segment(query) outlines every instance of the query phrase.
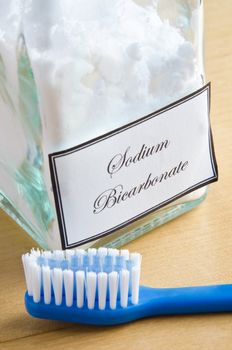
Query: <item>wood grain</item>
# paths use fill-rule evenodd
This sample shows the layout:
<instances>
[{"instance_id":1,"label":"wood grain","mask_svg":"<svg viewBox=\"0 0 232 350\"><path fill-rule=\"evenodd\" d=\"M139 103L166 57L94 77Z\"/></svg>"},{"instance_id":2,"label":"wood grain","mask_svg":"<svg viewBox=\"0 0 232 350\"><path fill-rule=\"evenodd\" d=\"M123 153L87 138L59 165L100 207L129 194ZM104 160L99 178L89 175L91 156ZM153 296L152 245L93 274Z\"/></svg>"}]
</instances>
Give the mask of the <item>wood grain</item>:
<instances>
[{"instance_id":1,"label":"wood grain","mask_svg":"<svg viewBox=\"0 0 232 350\"><path fill-rule=\"evenodd\" d=\"M143 265L142 282L154 286L176 286L232 282L232 189L232 139L232 27L231 22L232 0L217 1L206 0L205 6L206 66L208 80L212 80L212 124L220 177L220 181L210 187L210 191L206 201L199 207L191 212L161 227L128 245L129 250L139 250L143 255ZM25 288L20 257L22 253L35 246L34 242L7 216L1 211L0 216L0 234L1 246L0 263L1 267L0 274L0 349L37 349L41 348L52 349L136 349L179 349L232 349L232 314L174 317L170 317L142 320L131 324L110 328L100 328L66 324L56 322L31 319L24 310L23 297Z\"/></svg>"}]
</instances>

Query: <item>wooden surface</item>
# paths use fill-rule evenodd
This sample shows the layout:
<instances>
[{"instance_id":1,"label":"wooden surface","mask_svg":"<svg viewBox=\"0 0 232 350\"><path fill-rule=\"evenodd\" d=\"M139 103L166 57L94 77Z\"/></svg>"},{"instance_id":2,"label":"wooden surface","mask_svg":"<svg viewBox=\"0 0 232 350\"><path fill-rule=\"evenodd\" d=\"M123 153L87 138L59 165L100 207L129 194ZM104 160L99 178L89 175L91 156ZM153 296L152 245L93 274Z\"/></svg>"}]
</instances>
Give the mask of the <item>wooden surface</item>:
<instances>
[{"instance_id":1,"label":"wooden surface","mask_svg":"<svg viewBox=\"0 0 232 350\"><path fill-rule=\"evenodd\" d=\"M200 207L128 245L129 250L139 250L143 255L143 262L142 283L158 287L165 286L172 286L195 285L232 282L232 193L231 189L232 183L231 173L232 169L232 44L232 26L231 22L232 6L232 0L217 1L213 0L206 0L205 5L205 21L207 77L212 81L212 123L220 175L220 181L210 187L210 192L207 199ZM232 349L232 314L156 318L143 320L131 324L110 328L98 328L47 321L37 320L29 317L25 311L23 303L23 297L25 288L20 256L36 244L10 219L1 211L0 216L0 267L0 349L111 349L179 349Z\"/></svg>"}]
</instances>

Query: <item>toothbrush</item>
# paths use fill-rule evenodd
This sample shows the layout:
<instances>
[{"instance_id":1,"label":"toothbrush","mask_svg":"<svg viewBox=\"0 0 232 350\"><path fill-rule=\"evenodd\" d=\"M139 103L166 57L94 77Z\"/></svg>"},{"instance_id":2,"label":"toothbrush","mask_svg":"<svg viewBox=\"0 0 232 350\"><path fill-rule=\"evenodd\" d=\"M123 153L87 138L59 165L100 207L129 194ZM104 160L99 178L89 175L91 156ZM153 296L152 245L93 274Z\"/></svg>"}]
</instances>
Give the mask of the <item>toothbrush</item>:
<instances>
[{"instance_id":1,"label":"toothbrush","mask_svg":"<svg viewBox=\"0 0 232 350\"><path fill-rule=\"evenodd\" d=\"M138 253L131 253L127 250L108 249L103 247L98 249L91 248L86 251L79 249L70 250L42 251L32 249L30 253L24 254L22 258L27 288L25 299L26 309L30 315L40 318L95 325L113 325L125 323L142 318L154 316L232 311L232 284L175 288L152 288L139 285L142 256Z\"/></svg>"}]
</instances>

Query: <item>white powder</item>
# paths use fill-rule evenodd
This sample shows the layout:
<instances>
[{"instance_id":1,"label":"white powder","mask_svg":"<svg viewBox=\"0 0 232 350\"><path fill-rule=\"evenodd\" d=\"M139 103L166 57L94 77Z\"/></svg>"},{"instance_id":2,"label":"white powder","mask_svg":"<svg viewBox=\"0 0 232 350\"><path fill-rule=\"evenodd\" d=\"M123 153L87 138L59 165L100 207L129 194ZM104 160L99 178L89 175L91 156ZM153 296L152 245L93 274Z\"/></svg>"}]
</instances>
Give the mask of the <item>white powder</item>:
<instances>
[{"instance_id":1,"label":"white powder","mask_svg":"<svg viewBox=\"0 0 232 350\"><path fill-rule=\"evenodd\" d=\"M46 121L46 138L50 141L48 146L52 151L72 146L127 123L152 112L197 89L202 85L201 76L195 61L196 55L193 43L186 40L180 28L174 27L166 20L161 20L157 11L157 1L109 0L87 0L49 1L43 3L43 8L38 7L39 1L28 1L28 8L24 20L24 29L27 46L40 95L42 116ZM164 14L161 0L159 6Z\"/></svg>"}]
</instances>

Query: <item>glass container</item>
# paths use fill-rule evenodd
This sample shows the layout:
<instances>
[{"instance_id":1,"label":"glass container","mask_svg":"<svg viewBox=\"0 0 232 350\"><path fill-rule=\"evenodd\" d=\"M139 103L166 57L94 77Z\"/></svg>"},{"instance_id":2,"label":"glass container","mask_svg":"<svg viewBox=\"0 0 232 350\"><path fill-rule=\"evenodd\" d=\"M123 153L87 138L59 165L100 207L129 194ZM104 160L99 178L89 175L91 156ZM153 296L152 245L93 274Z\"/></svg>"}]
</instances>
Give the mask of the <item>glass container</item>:
<instances>
[{"instance_id":1,"label":"glass container","mask_svg":"<svg viewBox=\"0 0 232 350\"><path fill-rule=\"evenodd\" d=\"M203 42L203 5L201 0L44 0L1 0L0 24L0 206L6 212L43 248L57 249L61 247L60 237L48 159L49 154L73 147L134 121L192 93L204 85ZM85 246L99 246L118 247L138 237L199 205L206 196L206 187L203 187L105 237L90 242Z\"/></svg>"}]
</instances>

